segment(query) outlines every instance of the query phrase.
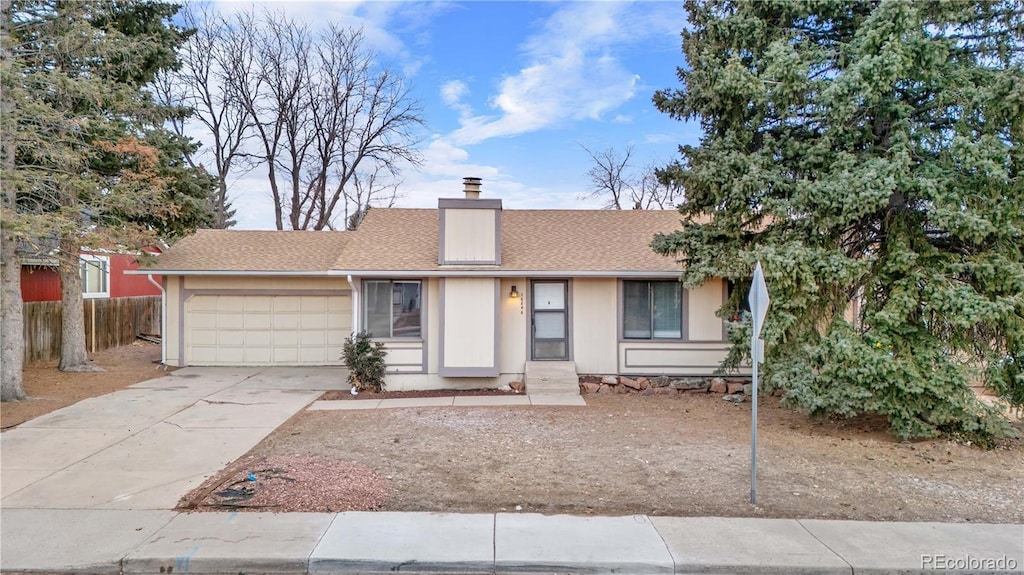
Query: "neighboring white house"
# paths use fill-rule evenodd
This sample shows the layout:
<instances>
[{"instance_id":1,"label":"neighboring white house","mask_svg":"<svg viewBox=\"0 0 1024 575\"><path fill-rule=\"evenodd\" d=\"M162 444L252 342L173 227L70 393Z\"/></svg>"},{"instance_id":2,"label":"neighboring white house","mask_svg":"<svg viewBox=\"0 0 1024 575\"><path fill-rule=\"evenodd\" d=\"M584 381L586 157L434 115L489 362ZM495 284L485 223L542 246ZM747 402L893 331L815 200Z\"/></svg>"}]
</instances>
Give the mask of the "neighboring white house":
<instances>
[{"instance_id":1,"label":"neighboring white house","mask_svg":"<svg viewBox=\"0 0 1024 575\"><path fill-rule=\"evenodd\" d=\"M162 275L166 293L165 362L174 365L339 365L343 342L354 331L366 330L386 345L389 389L494 387L523 377L528 362L572 361L578 374L709 375L726 355L725 323L715 315L726 297L725 282L716 279L689 291L678 282L680 267L674 260L654 254L649 245L655 233L678 230L680 215L674 211L549 210L503 210L501 200L479 198L480 180L466 177L464 198L439 200L438 209L372 208L356 232L202 230L167 249L148 273Z\"/></svg>"}]
</instances>

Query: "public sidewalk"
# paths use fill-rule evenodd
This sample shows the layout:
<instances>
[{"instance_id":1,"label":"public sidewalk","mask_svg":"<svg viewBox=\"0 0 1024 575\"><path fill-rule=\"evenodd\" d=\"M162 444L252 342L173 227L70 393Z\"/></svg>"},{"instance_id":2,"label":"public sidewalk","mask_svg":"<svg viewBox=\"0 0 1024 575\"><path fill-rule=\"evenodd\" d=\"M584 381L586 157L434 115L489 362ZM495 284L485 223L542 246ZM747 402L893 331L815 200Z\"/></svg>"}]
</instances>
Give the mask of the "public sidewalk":
<instances>
[{"instance_id":1,"label":"public sidewalk","mask_svg":"<svg viewBox=\"0 0 1024 575\"><path fill-rule=\"evenodd\" d=\"M79 572L121 574L193 573L480 573L622 573L631 575L686 573L747 573L803 574L1020 573L1024 562L1024 525L897 523L782 519L548 516L533 514L342 513L338 514L199 513L177 514L169 511L2 509L2 572Z\"/></svg>"}]
</instances>

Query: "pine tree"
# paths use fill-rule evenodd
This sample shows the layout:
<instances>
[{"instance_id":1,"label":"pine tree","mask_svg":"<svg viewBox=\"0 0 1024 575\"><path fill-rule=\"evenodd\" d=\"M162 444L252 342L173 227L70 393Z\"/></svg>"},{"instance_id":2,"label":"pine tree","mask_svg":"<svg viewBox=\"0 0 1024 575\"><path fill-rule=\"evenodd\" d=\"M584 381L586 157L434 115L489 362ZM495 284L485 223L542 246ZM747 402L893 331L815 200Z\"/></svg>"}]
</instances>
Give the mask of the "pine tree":
<instances>
[{"instance_id":1,"label":"pine tree","mask_svg":"<svg viewBox=\"0 0 1024 575\"><path fill-rule=\"evenodd\" d=\"M2 75L4 106L3 130L4 152L2 176L5 188L2 218L4 243L55 238L59 242L62 301L65 310L82 309L78 254L81 246L138 248L181 225L189 225L183 217L201 218L189 204L204 207L208 190L200 189L202 174L173 169L182 145L161 136L165 119L185 111L156 105L144 87L163 68L174 65L176 49L188 34L168 23L178 6L160 1L132 0L3 0L4 54ZM75 370L87 366L81 313L64 313L60 369ZM16 250L3 249L4 272L19 267ZM16 304L4 301L4 325L17 323ZM17 292L10 274L3 274L5 296ZM21 385L5 386L4 399L17 399ZM13 362L15 352L4 345L3 363ZM5 328L5 335L21 334Z\"/></svg>"},{"instance_id":2,"label":"pine tree","mask_svg":"<svg viewBox=\"0 0 1024 575\"><path fill-rule=\"evenodd\" d=\"M691 0L686 3L690 26L682 35L687 66L677 71L683 88L657 92L654 105L676 119L699 120L705 133L699 146L681 148L682 162L669 173L686 191L683 229L654 239L657 252L676 255L685 265L683 283L693 287L712 277L725 277L739 286L723 313L731 315L745 295L755 260L763 263L773 302L765 325L767 386L783 389L785 401L815 414L847 417L865 413L883 414L899 437L926 437L944 433L984 438L1010 431L1004 421L977 401L968 383L982 380L1018 408L1024 405L1024 160L1024 11L1019 1L968 2L840 1L740 2ZM749 323L739 325L727 367L746 361Z\"/></svg>"}]
</instances>

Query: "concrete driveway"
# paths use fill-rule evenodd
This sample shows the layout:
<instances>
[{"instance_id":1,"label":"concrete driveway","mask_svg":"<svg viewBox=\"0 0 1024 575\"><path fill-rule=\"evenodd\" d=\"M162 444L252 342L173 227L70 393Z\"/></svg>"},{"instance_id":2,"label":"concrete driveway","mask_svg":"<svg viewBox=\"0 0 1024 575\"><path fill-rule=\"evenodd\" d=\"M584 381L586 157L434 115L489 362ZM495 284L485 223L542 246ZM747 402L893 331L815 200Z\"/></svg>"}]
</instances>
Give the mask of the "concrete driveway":
<instances>
[{"instance_id":1,"label":"concrete driveway","mask_svg":"<svg viewBox=\"0 0 1024 575\"><path fill-rule=\"evenodd\" d=\"M180 497L256 445L272 431L327 390L344 387L345 371L340 368L187 368L107 395L91 398L30 421L0 435L0 505L5 509L171 509Z\"/></svg>"}]
</instances>

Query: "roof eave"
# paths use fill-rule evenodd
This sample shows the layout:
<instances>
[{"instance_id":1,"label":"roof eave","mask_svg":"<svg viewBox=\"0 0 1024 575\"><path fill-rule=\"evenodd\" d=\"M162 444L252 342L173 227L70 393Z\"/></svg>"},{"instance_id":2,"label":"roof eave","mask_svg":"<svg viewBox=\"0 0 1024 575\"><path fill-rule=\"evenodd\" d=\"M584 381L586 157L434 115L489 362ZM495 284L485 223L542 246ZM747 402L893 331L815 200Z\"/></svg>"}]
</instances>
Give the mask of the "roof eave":
<instances>
[{"instance_id":1,"label":"roof eave","mask_svg":"<svg viewBox=\"0 0 1024 575\"><path fill-rule=\"evenodd\" d=\"M467 269L387 270L345 270L335 269L328 272L329 276L390 277L523 277L605 277L611 278L624 277L666 277L677 278L683 270L549 270Z\"/></svg>"},{"instance_id":2,"label":"roof eave","mask_svg":"<svg viewBox=\"0 0 1024 575\"><path fill-rule=\"evenodd\" d=\"M136 270L126 270L122 273L129 275L160 275L205 276L280 276L303 277L315 276L326 277L334 274L326 270L201 270L148 269L147 269L140 269Z\"/></svg>"}]
</instances>

